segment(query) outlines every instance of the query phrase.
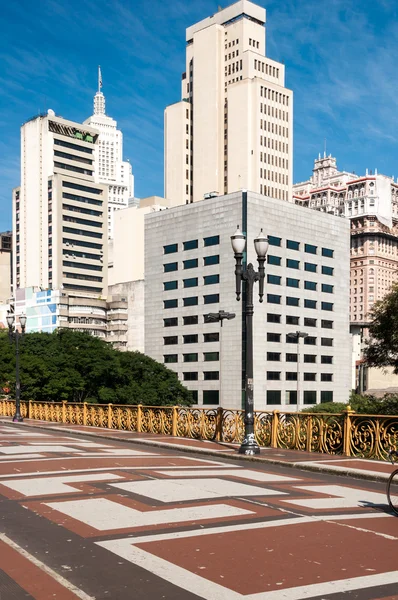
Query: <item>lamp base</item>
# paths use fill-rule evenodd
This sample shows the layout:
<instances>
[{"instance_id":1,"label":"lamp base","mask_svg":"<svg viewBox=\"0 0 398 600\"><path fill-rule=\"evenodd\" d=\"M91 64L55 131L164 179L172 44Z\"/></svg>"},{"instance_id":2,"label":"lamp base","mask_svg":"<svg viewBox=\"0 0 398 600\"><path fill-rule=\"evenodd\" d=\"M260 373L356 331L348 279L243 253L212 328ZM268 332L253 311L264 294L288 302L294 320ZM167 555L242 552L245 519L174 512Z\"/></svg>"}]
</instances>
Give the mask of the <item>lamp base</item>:
<instances>
[{"instance_id":1,"label":"lamp base","mask_svg":"<svg viewBox=\"0 0 398 600\"><path fill-rule=\"evenodd\" d=\"M251 455L256 455L260 454L260 449L255 439L255 437L253 433L248 435L247 436L243 441L238 451L239 454L242 454L250 456Z\"/></svg>"},{"instance_id":2,"label":"lamp base","mask_svg":"<svg viewBox=\"0 0 398 600\"><path fill-rule=\"evenodd\" d=\"M15 415L12 420L14 422L23 422L23 417L20 415Z\"/></svg>"}]
</instances>

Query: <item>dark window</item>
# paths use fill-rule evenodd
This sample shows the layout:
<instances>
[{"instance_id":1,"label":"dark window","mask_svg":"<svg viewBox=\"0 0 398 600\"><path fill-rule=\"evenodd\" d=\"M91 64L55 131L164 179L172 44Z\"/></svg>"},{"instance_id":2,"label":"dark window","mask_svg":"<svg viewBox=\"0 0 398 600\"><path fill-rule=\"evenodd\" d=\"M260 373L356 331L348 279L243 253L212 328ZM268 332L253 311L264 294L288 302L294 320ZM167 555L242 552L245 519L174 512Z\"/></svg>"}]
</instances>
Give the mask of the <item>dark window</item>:
<instances>
[{"instance_id":1,"label":"dark window","mask_svg":"<svg viewBox=\"0 0 398 600\"><path fill-rule=\"evenodd\" d=\"M183 305L186 306L193 306L198 305L198 297L187 297L183 299Z\"/></svg>"},{"instance_id":2,"label":"dark window","mask_svg":"<svg viewBox=\"0 0 398 600\"><path fill-rule=\"evenodd\" d=\"M295 250L299 250L300 246L300 243L296 241L288 240L287 239L286 246L289 249Z\"/></svg>"},{"instance_id":3,"label":"dark window","mask_svg":"<svg viewBox=\"0 0 398 600\"><path fill-rule=\"evenodd\" d=\"M322 248L322 256L326 257L333 258L334 252L334 250L326 248Z\"/></svg>"},{"instance_id":4,"label":"dark window","mask_svg":"<svg viewBox=\"0 0 398 600\"><path fill-rule=\"evenodd\" d=\"M183 243L183 247L184 251L198 248L198 240L192 240L184 242Z\"/></svg>"},{"instance_id":5,"label":"dark window","mask_svg":"<svg viewBox=\"0 0 398 600\"><path fill-rule=\"evenodd\" d=\"M178 263L176 262L172 262L174 263L167 263L163 265L164 269L164 272L168 272L177 271L178 269Z\"/></svg>"},{"instance_id":6,"label":"dark window","mask_svg":"<svg viewBox=\"0 0 398 600\"><path fill-rule=\"evenodd\" d=\"M321 403L332 402L333 402L333 391L321 391Z\"/></svg>"},{"instance_id":7,"label":"dark window","mask_svg":"<svg viewBox=\"0 0 398 600\"><path fill-rule=\"evenodd\" d=\"M286 278L286 285L289 287L299 288L299 280L297 279L290 278Z\"/></svg>"},{"instance_id":8,"label":"dark window","mask_svg":"<svg viewBox=\"0 0 398 600\"><path fill-rule=\"evenodd\" d=\"M297 390L292 390L290 391L286 391L286 403L291 405L293 404L297 404Z\"/></svg>"},{"instance_id":9,"label":"dark window","mask_svg":"<svg viewBox=\"0 0 398 600\"><path fill-rule=\"evenodd\" d=\"M281 354L279 353L271 352L267 352L267 360L270 361L280 361Z\"/></svg>"},{"instance_id":10,"label":"dark window","mask_svg":"<svg viewBox=\"0 0 398 600\"><path fill-rule=\"evenodd\" d=\"M286 362L297 362L297 354L295 353L287 353L286 356Z\"/></svg>"},{"instance_id":11,"label":"dark window","mask_svg":"<svg viewBox=\"0 0 398 600\"><path fill-rule=\"evenodd\" d=\"M316 363L316 355L308 354L304 354L304 363Z\"/></svg>"},{"instance_id":12,"label":"dark window","mask_svg":"<svg viewBox=\"0 0 398 600\"><path fill-rule=\"evenodd\" d=\"M332 267L326 266L322 266L322 274L327 275L333 276L334 269Z\"/></svg>"},{"instance_id":13,"label":"dark window","mask_svg":"<svg viewBox=\"0 0 398 600\"><path fill-rule=\"evenodd\" d=\"M297 372L286 372L286 380L289 381L297 381Z\"/></svg>"},{"instance_id":14,"label":"dark window","mask_svg":"<svg viewBox=\"0 0 398 600\"><path fill-rule=\"evenodd\" d=\"M164 321L164 327L177 326L178 324L178 318L176 317L172 317L174 318L167 318L163 319Z\"/></svg>"},{"instance_id":15,"label":"dark window","mask_svg":"<svg viewBox=\"0 0 398 600\"><path fill-rule=\"evenodd\" d=\"M309 263L305 262L304 265L305 271L312 272L317 272L317 265L313 263Z\"/></svg>"},{"instance_id":16,"label":"dark window","mask_svg":"<svg viewBox=\"0 0 398 600\"><path fill-rule=\"evenodd\" d=\"M185 372L184 371L183 376L184 381L197 381L198 379L198 373L196 372Z\"/></svg>"},{"instance_id":17,"label":"dark window","mask_svg":"<svg viewBox=\"0 0 398 600\"><path fill-rule=\"evenodd\" d=\"M267 301L268 303L281 304L281 296L272 294L267 294Z\"/></svg>"},{"instance_id":18,"label":"dark window","mask_svg":"<svg viewBox=\"0 0 398 600\"><path fill-rule=\"evenodd\" d=\"M333 380L333 374L327 373L321 373L321 381L324 382L332 382Z\"/></svg>"},{"instance_id":19,"label":"dark window","mask_svg":"<svg viewBox=\"0 0 398 600\"><path fill-rule=\"evenodd\" d=\"M268 332L267 335L267 341L272 342L280 342L281 340L281 334L276 333L272 333Z\"/></svg>"},{"instance_id":20,"label":"dark window","mask_svg":"<svg viewBox=\"0 0 398 600\"><path fill-rule=\"evenodd\" d=\"M204 352L204 360L205 362L214 361L218 361L219 359L219 352Z\"/></svg>"},{"instance_id":21,"label":"dark window","mask_svg":"<svg viewBox=\"0 0 398 600\"><path fill-rule=\"evenodd\" d=\"M178 250L178 244L172 244L164 246L163 245L164 253L164 254L168 254L177 252Z\"/></svg>"},{"instance_id":22,"label":"dark window","mask_svg":"<svg viewBox=\"0 0 398 600\"><path fill-rule=\"evenodd\" d=\"M218 303L219 301L219 294L211 294L209 295L205 295L204 298L204 302L205 306L207 304Z\"/></svg>"},{"instance_id":23,"label":"dark window","mask_svg":"<svg viewBox=\"0 0 398 600\"><path fill-rule=\"evenodd\" d=\"M212 275L204 276L204 285L208 285L215 284L219 283L219 279L220 279L218 274L216 274Z\"/></svg>"},{"instance_id":24,"label":"dark window","mask_svg":"<svg viewBox=\"0 0 398 600\"><path fill-rule=\"evenodd\" d=\"M326 302L322 302L321 305L322 310L331 311L333 311L333 303Z\"/></svg>"},{"instance_id":25,"label":"dark window","mask_svg":"<svg viewBox=\"0 0 398 600\"><path fill-rule=\"evenodd\" d=\"M267 283L271 284L280 285L281 283L281 277L279 276L268 274L267 277Z\"/></svg>"},{"instance_id":26,"label":"dark window","mask_svg":"<svg viewBox=\"0 0 398 600\"><path fill-rule=\"evenodd\" d=\"M183 263L183 268L186 269L196 268L198 265L198 259L194 258L196 259L192 259L184 260Z\"/></svg>"},{"instance_id":27,"label":"dark window","mask_svg":"<svg viewBox=\"0 0 398 600\"><path fill-rule=\"evenodd\" d=\"M329 320L321 320L321 326L322 328L333 329L333 321Z\"/></svg>"},{"instance_id":28,"label":"dark window","mask_svg":"<svg viewBox=\"0 0 398 600\"><path fill-rule=\"evenodd\" d=\"M204 257L204 266L209 266L217 264L219 264L219 255L212 255L210 256Z\"/></svg>"},{"instance_id":29,"label":"dark window","mask_svg":"<svg viewBox=\"0 0 398 600\"><path fill-rule=\"evenodd\" d=\"M267 380L280 380L281 378L281 372L271 371L267 371Z\"/></svg>"},{"instance_id":30,"label":"dark window","mask_svg":"<svg viewBox=\"0 0 398 600\"><path fill-rule=\"evenodd\" d=\"M317 254L317 246L312 245L308 244L305 244L305 251L306 253Z\"/></svg>"},{"instance_id":31,"label":"dark window","mask_svg":"<svg viewBox=\"0 0 398 600\"><path fill-rule=\"evenodd\" d=\"M218 380L219 378L219 371L204 371L203 376L204 374L204 380L208 381L209 380Z\"/></svg>"},{"instance_id":32,"label":"dark window","mask_svg":"<svg viewBox=\"0 0 398 600\"><path fill-rule=\"evenodd\" d=\"M185 353L187 354L183 354L183 361L186 362L197 362L198 360L198 354L196 353Z\"/></svg>"},{"instance_id":33,"label":"dark window","mask_svg":"<svg viewBox=\"0 0 398 600\"><path fill-rule=\"evenodd\" d=\"M304 338L304 344L309 345L316 345L316 337L310 336L308 336Z\"/></svg>"},{"instance_id":34,"label":"dark window","mask_svg":"<svg viewBox=\"0 0 398 600\"><path fill-rule=\"evenodd\" d=\"M317 325L317 319L311 318L304 317L304 326L311 327L316 327Z\"/></svg>"},{"instance_id":35,"label":"dark window","mask_svg":"<svg viewBox=\"0 0 398 600\"><path fill-rule=\"evenodd\" d=\"M281 315L274 314L270 313L268 313L267 316L267 322L276 323L280 323L281 321Z\"/></svg>"},{"instance_id":36,"label":"dark window","mask_svg":"<svg viewBox=\"0 0 398 600\"><path fill-rule=\"evenodd\" d=\"M304 302L304 306L305 308L316 309L317 307L317 301L313 300L305 299Z\"/></svg>"},{"instance_id":37,"label":"dark window","mask_svg":"<svg viewBox=\"0 0 398 600\"><path fill-rule=\"evenodd\" d=\"M321 345L324 346L333 346L333 338L326 338L322 337L321 340Z\"/></svg>"},{"instance_id":38,"label":"dark window","mask_svg":"<svg viewBox=\"0 0 398 600\"><path fill-rule=\"evenodd\" d=\"M219 333L217 332L213 332L211 333L207 333L203 334L204 338L203 342L214 342L219 341Z\"/></svg>"},{"instance_id":39,"label":"dark window","mask_svg":"<svg viewBox=\"0 0 398 600\"><path fill-rule=\"evenodd\" d=\"M206 247L216 245L220 244L219 243L219 236L217 235L215 236L213 236L204 238L204 246Z\"/></svg>"},{"instance_id":40,"label":"dark window","mask_svg":"<svg viewBox=\"0 0 398 600\"><path fill-rule=\"evenodd\" d=\"M198 324L198 316L196 315L191 315L187 316L184 316L183 319L183 325L191 325Z\"/></svg>"},{"instance_id":41,"label":"dark window","mask_svg":"<svg viewBox=\"0 0 398 600\"><path fill-rule=\"evenodd\" d=\"M317 283L312 281L305 281L304 284L304 289L314 291L318 290L317 289Z\"/></svg>"},{"instance_id":42,"label":"dark window","mask_svg":"<svg viewBox=\"0 0 398 600\"><path fill-rule=\"evenodd\" d=\"M164 309L176 308L178 305L178 299L172 299L168 300L165 300L163 301L164 305Z\"/></svg>"},{"instance_id":43,"label":"dark window","mask_svg":"<svg viewBox=\"0 0 398 600\"><path fill-rule=\"evenodd\" d=\"M304 393L304 404L316 404L316 391L314 390L305 390Z\"/></svg>"},{"instance_id":44,"label":"dark window","mask_svg":"<svg viewBox=\"0 0 398 600\"><path fill-rule=\"evenodd\" d=\"M197 343L198 341L198 335L196 334L186 334L188 335L183 335L183 342L184 344Z\"/></svg>"},{"instance_id":45,"label":"dark window","mask_svg":"<svg viewBox=\"0 0 398 600\"><path fill-rule=\"evenodd\" d=\"M324 364L333 364L333 356L327 355L322 355L321 358L321 363Z\"/></svg>"},{"instance_id":46,"label":"dark window","mask_svg":"<svg viewBox=\"0 0 398 600\"><path fill-rule=\"evenodd\" d=\"M286 318L286 324L293 325L299 325L299 318L300 317L296 316L287 315Z\"/></svg>"},{"instance_id":47,"label":"dark window","mask_svg":"<svg viewBox=\"0 0 398 600\"><path fill-rule=\"evenodd\" d=\"M333 285L323 284L322 285L322 292L329 293L333 293L334 287Z\"/></svg>"},{"instance_id":48,"label":"dark window","mask_svg":"<svg viewBox=\"0 0 398 600\"><path fill-rule=\"evenodd\" d=\"M281 246L281 238L273 236L268 235L268 239L269 245L276 246Z\"/></svg>"},{"instance_id":49,"label":"dark window","mask_svg":"<svg viewBox=\"0 0 398 600\"><path fill-rule=\"evenodd\" d=\"M164 363L177 363L178 361L178 355L176 354L166 354L168 355L164 355Z\"/></svg>"},{"instance_id":50,"label":"dark window","mask_svg":"<svg viewBox=\"0 0 398 600\"><path fill-rule=\"evenodd\" d=\"M219 391L217 390L204 390L203 393L203 405L218 405L219 403Z\"/></svg>"},{"instance_id":51,"label":"dark window","mask_svg":"<svg viewBox=\"0 0 398 600\"><path fill-rule=\"evenodd\" d=\"M299 269L300 267L300 263L298 260L288 259L286 261L286 265L288 268Z\"/></svg>"},{"instance_id":52,"label":"dark window","mask_svg":"<svg viewBox=\"0 0 398 600\"><path fill-rule=\"evenodd\" d=\"M196 405L198 404L198 391L196 390L190 390L190 392L192 396L192 403Z\"/></svg>"},{"instance_id":53,"label":"dark window","mask_svg":"<svg viewBox=\"0 0 398 600\"><path fill-rule=\"evenodd\" d=\"M270 255L269 256L268 254L267 259L268 264L279 266L281 265L281 257Z\"/></svg>"},{"instance_id":54,"label":"dark window","mask_svg":"<svg viewBox=\"0 0 398 600\"><path fill-rule=\"evenodd\" d=\"M189 278L183 280L183 284L184 288L193 287L199 286L198 285L198 278Z\"/></svg>"},{"instance_id":55,"label":"dark window","mask_svg":"<svg viewBox=\"0 0 398 600\"><path fill-rule=\"evenodd\" d=\"M310 373L306 372L308 373L304 373L304 381L316 381L316 373Z\"/></svg>"},{"instance_id":56,"label":"dark window","mask_svg":"<svg viewBox=\"0 0 398 600\"><path fill-rule=\"evenodd\" d=\"M289 306L299 306L299 298L293 297L286 297L286 304Z\"/></svg>"},{"instance_id":57,"label":"dark window","mask_svg":"<svg viewBox=\"0 0 398 600\"><path fill-rule=\"evenodd\" d=\"M178 288L178 281L176 280L172 281L165 282L163 283L164 289L164 291L174 290Z\"/></svg>"},{"instance_id":58,"label":"dark window","mask_svg":"<svg viewBox=\"0 0 398 600\"><path fill-rule=\"evenodd\" d=\"M171 345L178 344L178 336L166 336L168 337L164 337L164 345Z\"/></svg>"},{"instance_id":59,"label":"dark window","mask_svg":"<svg viewBox=\"0 0 398 600\"><path fill-rule=\"evenodd\" d=\"M269 404L273 404L280 405L281 403L281 391L279 390L267 390L267 396L266 403Z\"/></svg>"},{"instance_id":60,"label":"dark window","mask_svg":"<svg viewBox=\"0 0 398 600\"><path fill-rule=\"evenodd\" d=\"M289 333L287 334L286 335L286 343L297 344L298 340L297 335L294 333Z\"/></svg>"}]
</instances>

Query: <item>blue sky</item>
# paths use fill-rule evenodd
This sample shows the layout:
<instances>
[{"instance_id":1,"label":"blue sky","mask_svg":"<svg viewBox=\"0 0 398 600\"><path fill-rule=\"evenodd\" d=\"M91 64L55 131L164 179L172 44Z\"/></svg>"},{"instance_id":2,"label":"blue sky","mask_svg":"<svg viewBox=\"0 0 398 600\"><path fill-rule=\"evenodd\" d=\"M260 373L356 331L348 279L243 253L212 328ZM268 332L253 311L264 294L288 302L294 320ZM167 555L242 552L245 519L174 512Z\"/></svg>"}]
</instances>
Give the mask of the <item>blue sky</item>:
<instances>
[{"instance_id":1,"label":"blue sky","mask_svg":"<svg viewBox=\"0 0 398 600\"><path fill-rule=\"evenodd\" d=\"M11 189L19 183L19 128L23 122L40 111L52 108L56 113L72 120L82 121L92 113L92 100L97 84L97 65L101 64L108 114L117 120L124 134L124 155L132 162L138 197L163 193L163 112L165 106L180 99L180 76L184 70L185 28L217 11L217 5L227 6L229 0L14 0L3 2L0 31L0 231L11 227ZM310 176L314 157L324 148L325 137L328 151L336 156L340 168L363 174L366 167L398 177L398 87L396 81L398 53L398 2L391 0L257 0L267 11L267 55L286 64L287 86L294 90L294 182L301 181Z\"/></svg>"}]
</instances>

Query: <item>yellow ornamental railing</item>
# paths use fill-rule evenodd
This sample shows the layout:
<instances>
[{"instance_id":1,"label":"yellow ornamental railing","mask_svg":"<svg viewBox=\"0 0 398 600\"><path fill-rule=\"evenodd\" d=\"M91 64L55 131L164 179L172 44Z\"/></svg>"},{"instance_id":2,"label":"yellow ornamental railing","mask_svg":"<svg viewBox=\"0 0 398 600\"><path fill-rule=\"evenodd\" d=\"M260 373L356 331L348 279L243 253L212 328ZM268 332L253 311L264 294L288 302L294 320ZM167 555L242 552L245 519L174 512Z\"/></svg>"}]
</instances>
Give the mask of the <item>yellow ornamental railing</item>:
<instances>
[{"instance_id":1,"label":"yellow ornamental railing","mask_svg":"<svg viewBox=\"0 0 398 600\"><path fill-rule=\"evenodd\" d=\"M220 408L155 407L139 405L124 405L29 401L21 403L21 412L24 418L35 420L67 424L96 427L159 435L208 440L227 443L240 444L244 436L244 411ZM259 446L322 453L330 455L339 455L387 460L390 448L398 449L398 416L358 414L348 408L341 414L317 413L293 413L274 411L255 411L255 434ZM15 414L15 402L8 400L0 400L0 416L11 417Z\"/></svg>"}]
</instances>

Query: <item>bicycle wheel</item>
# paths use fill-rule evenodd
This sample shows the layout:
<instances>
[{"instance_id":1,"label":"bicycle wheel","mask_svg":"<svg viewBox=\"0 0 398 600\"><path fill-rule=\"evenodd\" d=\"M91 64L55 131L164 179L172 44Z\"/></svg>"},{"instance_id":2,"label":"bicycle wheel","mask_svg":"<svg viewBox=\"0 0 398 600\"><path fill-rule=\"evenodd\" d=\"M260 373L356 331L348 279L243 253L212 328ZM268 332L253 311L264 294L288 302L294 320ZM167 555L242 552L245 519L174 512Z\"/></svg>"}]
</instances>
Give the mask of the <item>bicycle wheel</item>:
<instances>
[{"instance_id":1,"label":"bicycle wheel","mask_svg":"<svg viewBox=\"0 0 398 600\"><path fill-rule=\"evenodd\" d=\"M398 515L398 469L393 471L388 480L387 485L387 498L390 506L396 515Z\"/></svg>"}]
</instances>

